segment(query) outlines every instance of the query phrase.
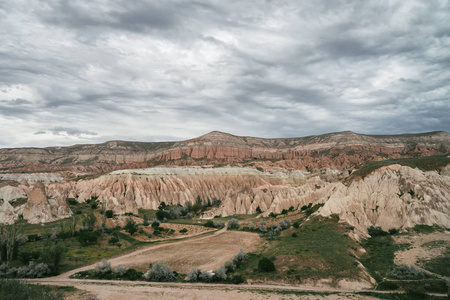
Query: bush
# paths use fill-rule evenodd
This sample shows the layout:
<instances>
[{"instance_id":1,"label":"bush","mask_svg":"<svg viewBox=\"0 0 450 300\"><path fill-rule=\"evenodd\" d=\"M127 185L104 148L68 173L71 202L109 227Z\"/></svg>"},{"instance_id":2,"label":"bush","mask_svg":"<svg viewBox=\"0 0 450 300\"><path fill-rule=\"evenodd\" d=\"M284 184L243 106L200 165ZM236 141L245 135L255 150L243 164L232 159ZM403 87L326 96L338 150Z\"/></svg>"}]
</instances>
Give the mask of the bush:
<instances>
[{"instance_id":1,"label":"bush","mask_svg":"<svg viewBox=\"0 0 450 300\"><path fill-rule=\"evenodd\" d=\"M226 276L227 270L225 266L220 266L220 268L219 266L215 272L213 279L215 281L225 281L227 278L227 274Z\"/></svg>"},{"instance_id":2,"label":"bush","mask_svg":"<svg viewBox=\"0 0 450 300\"><path fill-rule=\"evenodd\" d=\"M298 237L298 235L295 231L293 234L292 232L292 237L295 237L293 238Z\"/></svg>"},{"instance_id":3,"label":"bush","mask_svg":"<svg viewBox=\"0 0 450 300\"><path fill-rule=\"evenodd\" d=\"M281 225L282 230L284 230L289 229L291 221L289 220L283 219L285 220L281 220L279 223L280 227Z\"/></svg>"},{"instance_id":4,"label":"bush","mask_svg":"<svg viewBox=\"0 0 450 300\"><path fill-rule=\"evenodd\" d=\"M186 233L188 230L185 228L182 229L178 232L182 233Z\"/></svg>"},{"instance_id":5,"label":"bush","mask_svg":"<svg viewBox=\"0 0 450 300\"><path fill-rule=\"evenodd\" d=\"M212 280L213 276L213 274L209 271L201 271L201 272L199 276L199 280L203 282L210 282Z\"/></svg>"},{"instance_id":6,"label":"bush","mask_svg":"<svg viewBox=\"0 0 450 300\"><path fill-rule=\"evenodd\" d=\"M18 242L19 246L23 245L28 242L28 237L21 233L19 233L16 237L16 241Z\"/></svg>"},{"instance_id":7,"label":"bush","mask_svg":"<svg viewBox=\"0 0 450 300\"><path fill-rule=\"evenodd\" d=\"M133 235L138 229L138 225L133 220L129 219L124 227L125 231L126 231L131 235Z\"/></svg>"},{"instance_id":8,"label":"bush","mask_svg":"<svg viewBox=\"0 0 450 300\"><path fill-rule=\"evenodd\" d=\"M197 282L199 279L200 273L201 275L201 270L197 268L193 267L187 274L186 278L184 279L187 281L193 282Z\"/></svg>"},{"instance_id":9,"label":"bush","mask_svg":"<svg viewBox=\"0 0 450 300\"><path fill-rule=\"evenodd\" d=\"M235 271L236 267L236 265L230 260L228 260L226 261L224 267L225 265L226 272L227 274Z\"/></svg>"},{"instance_id":10,"label":"bush","mask_svg":"<svg viewBox=\"0 0 450 300\"><path fill-rule=\"evenodd\" d=\"M385 236L389 234L387 232L382 230L381 227L377 227L371 226L368 228L368 232L371 237L381 236Z\"/></svg>"},{"instance_id":11,"label":"bush","mask_svg":"<svg viewBox=\"0 0 450 300\"><path fill-rule=\"evenodd\" d=\"M399 231L399 230L395 228L391 228L390 230L389 228L389 233L390 235L394 235L398 233Z\"/></svg>"},{"instance_id":12,"label":"bush","mask_svg":"<svg viewBox=\"0 0 450 300\"><path fill-rule=\"evenodd\" d=\"M151 225L153 228L156 228L160 226L160 222L156 220L154 220Z\"/></svg>"},{"instance_id":13,"label":"bush","mask_svg":"<svg viewBox=\"0 0 450 300\"><path fill-rule=\"evenodd\" d=\"M134 281L139 279L142 278L143 274L143 273L138 271L134 269L128 269L124 277L125 278L128 280Z\"/></svg>"},{"instance_id":14,"label":"bush","mask_svg":"<svg viewBox=\"0 0 450 300\"><path fill-rule=\"evenodd\" d=\"M227 229L235 229L239 228L239 221L236 219L235 218L231 219L229 222L228 220Z\"/></svg>"},{"instance_id":15,"label":"bush","mask_svg":"<svg viewBox=\"0 0 450 300\"><path fill-rule=\"evenodd\" d=\"M112 270L111 263L106 260L107 259L102 259L102 261L96 265L93 271L93 274L101 278L102 276L103 278L106 274L111 273Z\"/></svg>"},{"instance_id":16,"label":"bush","mask_svg":"<svg viewBox=\"0 0 450 300\"><path fill-rule=\"evenodd\" d=\"M245 282L244 278L238 273L236 273L232 275L230 279L231 283L236 284L240 284Z\"/></svg>"},{"instance_id":17,"label":"bush","mask_svg":"<svg viewBox=\"0 0 450 300\"><path fill-rule=\"evenodd\" d=\"M249 225L249 230L255 231L259 228L257 227L252 223L254 222L250 222Z\"/></svg>"},{"instance_id":18,"label":"bush","mask_svg":"<svg viewBox=\"0 0 450 300\"><path fill-rule=\"evenodd\" d=\"M205 224L204 226L207 227L215 228L214 223L212 220L208 220Z\"/></svg>"},{"instance_id":19,"label":"bush","mask_svg":"<svg viewBox=\"0 0 450 300\"><path fill-rule=\"evenodd\" d=\"M37 285L29 285L17 280L0 280L0 299L40 300L62 300L63 296L58 294L54 296L52 293L48 292L46 287L41 286Z\"/></svg>"},{"instance_id":20,"label":"bush","mask_svg":"<svg viewBox=\"0 0 450 300\"><path fill-rule=\"evenodd\" d=\"M127 272L128 268L121 265L118 265L115 270L115 275L118 277L124 277Z\"/></svg>"},{"instance_id":21,"label":"bush","mask_svg":"<svg viewBox=\"0 0 450 300\"><path fill-rule=\"evenodd\" d=\"M300 224L297 220L295 223L294 221L293 227L297 229L299 228Z\"/></svg>"},{"instance_id":22,"label":"bush","mask_svg":"<svg viewBox=\"0 0 450 300\"><path fill-rule=\"evenodd\" d=\"M87 232L83 232L78 235L77 239L80 243L82 246L86 246L90 244L93 244L98 242L99 235L97 232L93 232L85 231Z\"/></svg>"},{"instance_id":23,"label":"bush","mask_svg":"<svg viewBox=\"0 0 450 300\"><path fill-rule=\"evenodd\" d=\"M108 218L113 218L114 215L113 210L106 210L105 212L105 216Z\"/></svg>"},{"instance_id":24,"label":"bush","mask_svg":"<svg viewBox=\"0 0 450 300\"><path fill-rule=\"evenodd\" d=\"M156 263L144 274L144 278L148 281L166 282L171 281L175 278L174 272L173 271L170 266L165 265L160 263Z\"/></svg>"},{"instance_id":25,"label":"bush","mask_svg":"<svg viewBox=\"0 0 450 300\"><path fill-rule=\"evenodd\" d=\"M258 270L264 272L270 272L275 271L275 266L273 262L269 258L263 257L263 258L259 260L258 265Z\"/></svg>"},{"instance_id":26,"label":"bush","mask_svg":"<svg viewBox=\"0 0 450 300\"><path fill-rule=\"evenodd\" d=\"M109 244L114 245L119 242L119 238L115 236L111 237L108 241Z\"/></svg>"},{"instance_id":27,"label":"bush","mask_svg":"<svg viewBox=\"0 0 450 300\"><path fill-rule=\"evenodd\" d=\"M238 268L242 266L244 262L248 260L248 256L243 250L243 248L240 248L239 252L233 257L233 262Z\"/></svg>"},{"instance_id":28,"label":"bush","mask_svg":"<svg viewBox=\"0 0 450 300\"><path fill-rule=\"evenodd\" d=\"M288 212L288 210L284 209L283 209L281 213L282 214L287 214Z\"/></svg>"},{"instance_id":29,"label":"bush","mask_svg":"<svg viewBox=\"0 0 450 300\"><path fill-rule=\"evenodd\" d=\"M423 279L431 277L428 273L423 270L418 269L411 265L410 266L406 265L400 265L391 270L388 274L388 277L391 278L395 279L404 280L408 279L410 280Z\"/></svg>"},{"instance_id":30,"label":"bush","mask_svg":"<svg viewBox=\"0 0 450 300\"><path fill-rule=\"evenodd\" d=\"M67 198L67 201L69 205L77 205L78 203L76 199L72 198Z\"/></svg>"}]
</instances>

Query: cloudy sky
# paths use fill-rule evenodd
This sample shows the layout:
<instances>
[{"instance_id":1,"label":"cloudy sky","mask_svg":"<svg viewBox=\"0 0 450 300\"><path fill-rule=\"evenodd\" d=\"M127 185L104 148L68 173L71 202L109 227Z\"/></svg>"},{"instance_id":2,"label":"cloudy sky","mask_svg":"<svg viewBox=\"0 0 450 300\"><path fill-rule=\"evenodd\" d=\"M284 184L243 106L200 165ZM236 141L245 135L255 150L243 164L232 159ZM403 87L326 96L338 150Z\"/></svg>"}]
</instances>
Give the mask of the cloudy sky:
<instances>
[{"instance_id":1,"label":"cloudy sky","mask_svg":"<svg viewBox=\"0 0 450 300\"><path fill-rule=\"evenodd\" d=\"M195 137L216 130L242 135L265 137L293 137L348 130L370 134L391 134L440 130L450 132L450 1L333 1L233 0L139 1L119 0L59 1L15 0L0 2L0 147L67 145L78 143L95 143L114 139L148 141L180 140Z\"/></svg>"}]
</instances>

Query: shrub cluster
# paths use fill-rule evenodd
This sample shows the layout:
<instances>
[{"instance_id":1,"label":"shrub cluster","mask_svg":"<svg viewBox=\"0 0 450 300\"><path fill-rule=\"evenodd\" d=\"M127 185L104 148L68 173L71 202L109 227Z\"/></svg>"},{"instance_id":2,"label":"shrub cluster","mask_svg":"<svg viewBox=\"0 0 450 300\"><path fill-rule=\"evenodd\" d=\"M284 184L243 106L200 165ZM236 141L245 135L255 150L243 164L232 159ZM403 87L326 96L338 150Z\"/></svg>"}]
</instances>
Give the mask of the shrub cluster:
<instances>
[{"instance_id":1,"label":"shrub cluster","mask_svg":"<svg viewBox=\"0 0 450 300\"><path fill-rule=\"evenodd\" d=\"M237 219L233 218L232 219L228 221L227 225L227 229L237 229L241 226L239 226L239 221Z\"/></svg>"},{"instance_id":2,"label":"shrub cluster","mask_svg":"<svg viewBox=\"0 0 450 300\"><path fill-rule=\"evenodd\" d=\"M208 271L202 271L195 267L190 270L185 278L186 281L195 282L227 282L235 284L239 284L244 282L244 278L238 273L232 273L239 267L248 260L248 256L241 247L239 251L233 258L233 261L227 260L224 266L218 267L214 272Z\"/></svg>"},{"instance_id":3,"label":"shrub cluster","mask_svg":"<svg viewBox=\"0 0 450 300\"><path fill-rule=\"evenodd\" d=\"M155 264L151 266L151 267L143 276L147 281L166 282L171 281L175 279L175 274L171 267L167 265L159 263L155 263Z\"/></svg>"},{"instance_id":4,"label":"shrub cluster","mask_svg":"<svg viewBox=\"0 0 450 300\"><path fill-rule=\"evenodd\" d=\"M51 273L50 269L47 264L43 263L37 264L31 261L28 266L17 267L19 268L10 267L5 264L0 265L0 278L40 278Z\"/></svg>"},{"instance_id":5,"label":"shrub cluster","mask_svg":"<svg viewBox=\"0 0 450 300\"><path fill-rule=\"evenodd\" d=\"M419 269L418 269L411 265L399 265L401 266L397 266L388 273L388 277L393 279L406 280L412 280L429 278L432 276L423 270Z\"/></svg>"},{"instance_id":6,"label":"shrub cluster","mask_svg":"<svg viewBox=\"0 0 450 300\"><path fill-rule=\"evenodd\" d=\"M205 224L204 226L206 227L217 228L221 228L225 226L225 221L222 220L217 222L217 221L208 220Z\"/></svg>"}]
</instances>

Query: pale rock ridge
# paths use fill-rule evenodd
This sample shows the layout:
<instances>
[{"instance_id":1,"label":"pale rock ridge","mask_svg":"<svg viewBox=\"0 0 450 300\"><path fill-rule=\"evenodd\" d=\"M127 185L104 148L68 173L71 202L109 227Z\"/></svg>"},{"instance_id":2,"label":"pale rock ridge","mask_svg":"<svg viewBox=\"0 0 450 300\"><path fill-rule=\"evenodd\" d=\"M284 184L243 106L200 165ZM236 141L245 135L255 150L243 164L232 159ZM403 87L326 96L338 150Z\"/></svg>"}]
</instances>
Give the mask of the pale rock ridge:
<instances>
[{"instance_id":1,"label":"pale rock ridge","mask_svg":"<svg viewBox=\"0 0 450 300\"><path fill-rule=\"evenodd\" d=\"M112 209L117 213L131 212L136 213L139 208L150 209L157 209L161 202L168 204L185 206L188 202L193 203L200 197L204 202L208 199L222 199L222 206L206 214L212 214L225 216L239 214L255 213L258 206L261 210L278 213L292 206L296 208L311 202L316 203L325 201L326 190L317 190L316 186L326 186L326 183L315 177L307 181L304 174L300 172L275 173L261 172L251 168L158 168L135 170L118 171L90 180L82 180L48 185L48 193L55 198L77 198L80 202L95 196L101 201L106 201L106 209Z\"/></svg>"},{"instance_id":2,"label":"pale rock ridge","mask_svg":"<svg viewBox=\"0 0 450 300\"><path fill-rule=\"evenodd\" d=\"M340 183L336 184L336 190L331 194L329 199L318 213L323 216L329 216L333 214L338 214L341 220L345 221L356 228L363 236L367 236L367 228L371 226L380 226L384 231L393 228L410 228L417 224L434 225L450 228L450 177L446 175L439 175L436 171L425 172L405 166L391 165L377 170L362 180L352 182L348 187Z\"/></svg>"},{"instance_id":3,"label":"pale rock ridge","mask_svg":"<svg viewBox=\"0 0 450 300\"><path fill-rule=\"evenodd\" d=\"M24 198L28 196L27 195L23 188L19 187L15 187L11 186L7 185L9 186L4 186L0 188L0 199L2 199L5 201L9 202L16 199L20 198Z\"/></svg>"},{"instance_id":4,"label":"pale rock ridge","mask_svg":"<svg viewBox=\"0 0 450 300\"><path fill-rule=\"evenodd\" d=\"M40 223L44 223L54 221L61 218L69 217L72 214L66 203L63 199L55 200L57 199L47 199L44 183L38 182L34 184L33 188L28 196L28 201L24 206L21 212L24 219L33 224Z\"/></svg>"},{"instance_id":5,"label":"pale rock ridge","mask_svg":"<svg viewBox=\"0 0 450 300\"><path fill-rule=\"evenodd\" d=\"M65 178L62 176L57 174L47 173L32 173L28 174L16 173L9 173L7 174L0 174L0 180L8 181L14 181L21 182L19 181L34 182L58 182L63 180Z\"/></svg>"}]
</instances>

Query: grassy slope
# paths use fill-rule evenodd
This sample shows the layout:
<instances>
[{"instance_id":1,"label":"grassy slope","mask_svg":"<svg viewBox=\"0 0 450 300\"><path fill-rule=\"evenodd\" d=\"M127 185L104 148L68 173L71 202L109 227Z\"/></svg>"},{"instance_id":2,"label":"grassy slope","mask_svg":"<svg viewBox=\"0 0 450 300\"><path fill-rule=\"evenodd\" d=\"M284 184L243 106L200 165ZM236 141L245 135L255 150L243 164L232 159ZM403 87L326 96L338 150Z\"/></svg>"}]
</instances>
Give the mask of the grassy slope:
<instances>
[{"instance_id":1,"label":"grassy slope","mask_svg":"<svg viewBox=\"0 0 450 300\"><path fill-rule=\"evenodd\" d=\"M399 164L404 166L408 166L412 168L417 168L424 171L438 170L438 171L450 163L450 158L446 155L441 156L420 157L414 158L392 159L380 161L376 161L368 162L362 165L346 179L349 181L359 178L364 178L375 170L388 165Z\"/></svg>"},{"instance_id":2,"label":"grassy slope","mask_svg":"<svg viewBox=\"0 0 450 300\"><path fill-rule=\"evenodd\" d=\"M352 247L356 247L357 243L345 235L346 230L346 226L338 223L336 218L314 218L304 224L299 229L292 228L283 232L282 236L277 240L267 242L264 249L261 253L250 255L249 262L245 265L244 276L255 279L265 279L263 278L291 281L300 281L306 279L310 279L331 278L335 279L344 278L358 278L359 270L355 263L355 258L351 256L349 252ZM257 271L258 261L263 256L269 257L276 256L275 263L278 272L268 273L264 273ZM298 236L296 237L291 236L295 231Z\"/></svg>"}]
</instances>

